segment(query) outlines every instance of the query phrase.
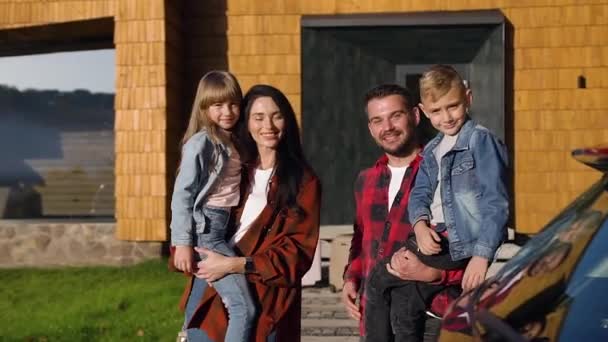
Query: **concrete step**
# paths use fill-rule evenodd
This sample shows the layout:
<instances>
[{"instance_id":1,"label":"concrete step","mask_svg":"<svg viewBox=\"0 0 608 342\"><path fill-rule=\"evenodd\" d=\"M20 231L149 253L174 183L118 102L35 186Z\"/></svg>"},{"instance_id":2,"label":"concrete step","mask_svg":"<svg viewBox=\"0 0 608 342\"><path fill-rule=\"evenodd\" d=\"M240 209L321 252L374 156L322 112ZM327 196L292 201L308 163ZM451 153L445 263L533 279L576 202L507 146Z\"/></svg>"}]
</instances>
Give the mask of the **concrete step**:
<instances>
[{"instance_id":1,"label":"concrete step","mask_svg":"<svg viewBox=\"0 0 608 342\"><path fill-rule=\"evenodd\" d=\"M501 246L497 252L497 259L502 261L511 259L521 248L521 246L519 246L513 243L507 242Z\"/></svg>"}]
</instances>

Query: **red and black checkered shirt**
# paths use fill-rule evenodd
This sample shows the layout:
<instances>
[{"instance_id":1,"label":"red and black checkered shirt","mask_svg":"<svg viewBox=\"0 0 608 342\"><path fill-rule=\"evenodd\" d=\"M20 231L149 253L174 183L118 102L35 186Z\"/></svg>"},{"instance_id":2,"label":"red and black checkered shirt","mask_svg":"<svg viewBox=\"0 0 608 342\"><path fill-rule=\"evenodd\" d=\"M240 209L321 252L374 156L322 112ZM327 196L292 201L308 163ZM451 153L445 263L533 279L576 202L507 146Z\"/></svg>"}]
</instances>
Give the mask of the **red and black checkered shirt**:
<instances>
[{"instance_id":1,"label":"red and black checkered shirt","mask_svg":"<svg viewBox=\"0 0 608 342\"><path fill-rule=\"evenodd\" d=\"M380 260L391 255L403 246L409 233L413 231L411 223L409 222L407 209L409 196L422 159L420 154L411 162L404 175L400 189L397 193L389 212L388 203L388 191L391 177L387 156L383 155L373 167L363 170L359 175L355 183L355 194L356 214L354 226L354 233L351 244L348 264L345 269L344 277L345 281L353 281L357 286L361 295L360 308L363 313L366 301L364 288L367 275ZM444 271L441 283L458 283L462 277L462 271ZM364 336L364 326L361 320L360 331Z\"/></svg>"}]
</instances>

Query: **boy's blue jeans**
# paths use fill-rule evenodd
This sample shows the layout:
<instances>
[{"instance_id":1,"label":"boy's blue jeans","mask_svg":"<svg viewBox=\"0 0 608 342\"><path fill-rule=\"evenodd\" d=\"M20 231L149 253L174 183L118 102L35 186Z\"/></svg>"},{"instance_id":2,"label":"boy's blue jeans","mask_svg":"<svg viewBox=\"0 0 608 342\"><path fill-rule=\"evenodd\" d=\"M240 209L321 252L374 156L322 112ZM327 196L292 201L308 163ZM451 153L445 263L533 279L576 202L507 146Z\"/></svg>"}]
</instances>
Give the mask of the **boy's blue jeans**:
<instances>
[{"instance_id":1,"label":"boy's blue jeans","mask_svg":"<svg viewBox=\"0 0 608 342\"><path fill-rule=\"evenodd\" d=\"M255 322L256 308L249 289L246 277L241 274L229 274L213 283L213 287L218 293L227 309L229 317L228 326L225 338L226 342L249 341L250 333ZM228 245L226 241L226 229L230 216L230 209L207 206L203 206L203 213L205 220L205 232L197 235L197 246L206 248L229 257L235 256L234 252ZM186 308L186 322L188 322L194 311L199 304L207 284L204 280L195 278L192 290ZM189 341L200 341L196 338L190 339L190 330L188 333Z\"/></svg>"},{"instance_id":2,"label":"boy's blue jeans","mask_svg":"<svg viewBox=\"0 0 608 342\"><path fill-rule=\"evenodd\" d=\"M367 299L364 320L366 329L366 342L375 342L392 341L396 342L409 341L422 341L424 332L425 311L436 294L448 287L445 285L403 280L389 273L385 264L390 263L391 257L387 257L379 262L372 270L368 277L366 287L366 295ZM419 251L415 236L412 232L406 241L406 247L416 255L422 263L430 267L443 270L464 269L468 263L468 259L455 261L451 258L449 251L449 243L447 239L441 232L445 232L445 227L442 223L432 227L440 233L442 251L434 255L424 255ZM459 291L459 286L450 290Z\"/></svg>"}]
</instances>

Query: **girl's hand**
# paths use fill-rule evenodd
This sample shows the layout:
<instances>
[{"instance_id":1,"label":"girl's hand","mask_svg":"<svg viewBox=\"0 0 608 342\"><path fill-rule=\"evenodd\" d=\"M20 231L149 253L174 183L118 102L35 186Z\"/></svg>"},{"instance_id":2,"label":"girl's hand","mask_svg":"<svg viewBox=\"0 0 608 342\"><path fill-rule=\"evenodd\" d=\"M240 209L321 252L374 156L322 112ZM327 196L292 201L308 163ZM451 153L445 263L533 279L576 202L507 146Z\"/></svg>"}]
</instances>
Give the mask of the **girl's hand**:
<instances>
[{"instance_id":1,"label":"girl's hand","mask_svg":"<svg viewBox=\"0 0 608 342\"><path fill-rule=\"evenodd\" d=\"M477 256L473 256L469 262L465 270L463 277L462 283L462 287L465 292L470 290L481 284L485 278L486 273L488 268L488 260L482 257Z\"/></svg>"},{"instance_id":2,"label":"girl's hand","mask_svg":"<svg viewBox=\"0 0 608 342\"><path fill-rule=\"evenodd\" d=\"M228 257L205 248L196 247L195 249L201 256L202 261L198 262L197 266L198 268L195 274L196 277L204 279L211 285L212 282L221 279L226 275L234 272L233 268L234 260L232 260L237 258Z\"/></svg>"},{"instance_id":3,"label":"girl's hand","mask_svg":"<svg viewBox=\"0 0 608 342\"><path fill-rule=\"evenodd\" d=\"M439 253L441 251L441 247L439 244L440 238L437 232L430 228L425 221L420 221L415 224L414 230L416 237L416 242L421 252L426 255L431 255Z\"/></svg>"},{"instance_id":4,"label":"girl's hand","mask_svg":"<svg viewBox=\"0 0 608 342\"><path fill-rule=\"evenodd\" d=\"M192 273L194 260L193 255L193 248L190 246L175 246L174 262L174 266L180 271L188 273Z\"/></svg>"}]
</instances>

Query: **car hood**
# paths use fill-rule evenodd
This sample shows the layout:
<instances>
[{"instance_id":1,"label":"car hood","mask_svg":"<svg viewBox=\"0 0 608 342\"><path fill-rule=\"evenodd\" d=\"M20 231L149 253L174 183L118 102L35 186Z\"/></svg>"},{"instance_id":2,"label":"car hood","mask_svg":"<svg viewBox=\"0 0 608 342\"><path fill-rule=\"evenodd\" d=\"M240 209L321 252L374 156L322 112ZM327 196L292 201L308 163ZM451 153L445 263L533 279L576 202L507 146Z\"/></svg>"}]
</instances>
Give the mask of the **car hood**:
<instances>
[{"instance_id":1,"label":"car hood","mask_svg":"<svg viewBox=\"0 0 608 342\"><path fill-rule=\"evenodd\" d=\"M488 279L476 289L464 294L455 301L444 317L439 341L492 340L490 335L497 329L502 331L503 335L513 333L512 340L516 341L531 338L527 334L531 322L542 321L545 336L552 336L555 341L568 311L566 288L570 286L572 275L582 255L594 236L607 220L608 186L608 175L605 176L579 197L524 246L495 276ZM593 148L573 151L575 158L605 173L608 168L608 148Z\"/></svg>"}]
</instances>

